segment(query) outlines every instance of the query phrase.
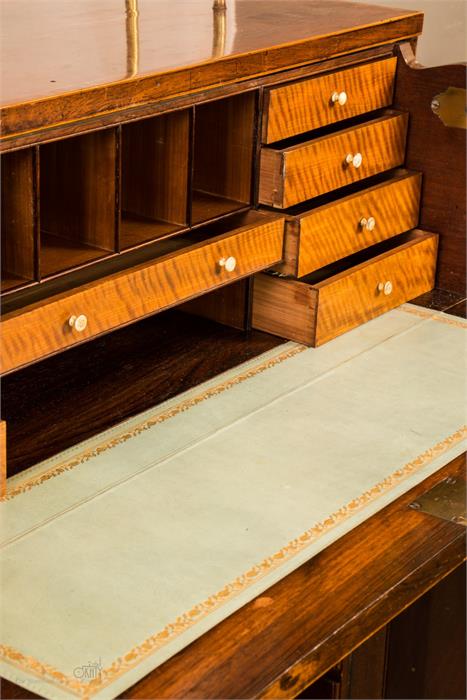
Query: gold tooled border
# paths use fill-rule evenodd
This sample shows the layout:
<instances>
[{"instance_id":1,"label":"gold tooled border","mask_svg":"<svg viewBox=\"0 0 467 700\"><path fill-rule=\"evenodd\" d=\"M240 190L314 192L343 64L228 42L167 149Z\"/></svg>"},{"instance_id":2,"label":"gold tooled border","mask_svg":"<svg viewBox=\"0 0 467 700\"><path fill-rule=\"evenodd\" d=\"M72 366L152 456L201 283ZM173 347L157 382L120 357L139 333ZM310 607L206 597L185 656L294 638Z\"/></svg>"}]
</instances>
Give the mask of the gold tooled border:
<instances>
[{"instance_id":1,"label":"gold tooled border","mask_svg":"<svg viewBox=\"0 0 467 700\"><path fill-rule=\"evenodd\" d=\"M0 656L6 661L14 661L16 666L26 672L43 677L44 681L57 683L74 693L79 692L83 700L91 697L129 671L149 656L246 589L295 556L330 530L398 484L456 445L467 437L467 425L465 425L397 470L380 482L320 522L315 524L276 553L251 568L222 589L179 617L163 629L134 647L122 657L117 658L109 667L103 669L99 677L88 682L81 682L8 646L0 645Z\"/></svg>"},{"instance_id":2,"label":"gold tooled border","mask_svg":"<svg viewBox=\"0 0 467 700\"><path fill-rule=\"evenodd\" d=\"M452 316L444 315L437 311L427 309L423 307L419 307L409 304L404 304L400 307L403 311L424 319L429 319L448 325L463 329L467 329L467 320Z\"/></svg>"},{"instance_id":3,"label":"gold tooled border","mask_svg":"<svg viewBox=\"0 0 467 700\"><path fill-rule=\"evenodd\" d=\"M8 479L6 493L0 497L0 502L10 500L19 495L28 491L65 472L70 471L100 454L121 444L141 433L193 407L207 399L220 394L228 390L250 378L294 356L308 348L302 344L296 346L262 362L221 383L209 388L193 397L186 399L162 412L154 415L139 424L109 440L86 450L71 459L53 467L42 473L13 487L8 488Z\"/></svg>"}]
</instances>

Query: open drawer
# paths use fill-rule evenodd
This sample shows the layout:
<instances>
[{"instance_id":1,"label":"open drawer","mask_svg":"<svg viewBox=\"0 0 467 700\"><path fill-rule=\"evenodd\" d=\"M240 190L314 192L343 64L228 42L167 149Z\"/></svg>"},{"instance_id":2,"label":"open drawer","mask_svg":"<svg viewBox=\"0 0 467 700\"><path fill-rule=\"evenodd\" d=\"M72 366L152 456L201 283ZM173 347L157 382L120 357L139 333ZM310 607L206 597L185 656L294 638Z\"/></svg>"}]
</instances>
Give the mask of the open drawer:
<instances>
[{"instance_id":1,"label":"open drawer","mask_svg":"<svg viewBox=\"0 0 467 700\"><path fill-rule=\"evenodd\" d=\"M284 250L284 262L275 267L276 271L288 276L301 277L361 250L416 227L419 220L419 209L422 175L418 173L400 169L385 176L376 184L343 197L328 196L312 201L318 206L301 205L288 211Z\"/></svg>"},{"instance_id":2,"label":"open drawer","mask_svg":"<svg viewBox=\"0 0 467 700\"><path fill-rule=\"evenodd\" d=\"M256 275L254 282L252 320L253 327L277 335L313 346L318 346L351 329L433 288L435 275L438 235L415 229L396 238L364 251L299 280L286 279L265 274Z\"/></svg>"},{"instance_id":3,"label":"open drawer","mask_svg":"<svg viewBox=\"0 0 467 700\"><path fill-rule=\"evenodd\" d=\"M260 165L259 203L284 209L326 193L359 181L403 164L405 159L405 145L408 121L408 114L387 109L382 115L376 118L305 141L289 141L281 142L273 147L262 147Z\"/></svg>"},{"instance_id":4,"label":"open drawer","mask_svg":"<svg viewBox=\"0 0 467 700\"><path fill-rule=\"evenodd\" d=\"M2 344L1 371L5 373L140 318L269 267L282 259L284 217L250 210L227 221L203 229L193 230L185 236L179 236L160 243L160 257L12 312L3 317L1 323Z\"/></svg>"}]
</instances>

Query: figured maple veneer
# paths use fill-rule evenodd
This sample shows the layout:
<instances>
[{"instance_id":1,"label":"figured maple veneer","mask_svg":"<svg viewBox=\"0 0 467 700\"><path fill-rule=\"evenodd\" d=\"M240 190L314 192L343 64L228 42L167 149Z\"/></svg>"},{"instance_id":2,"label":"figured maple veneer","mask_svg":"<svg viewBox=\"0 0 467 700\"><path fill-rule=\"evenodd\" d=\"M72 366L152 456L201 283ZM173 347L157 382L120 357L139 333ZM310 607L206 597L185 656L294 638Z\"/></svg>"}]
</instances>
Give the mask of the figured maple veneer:
<instances>
[{"instance_id":1,"label":"figured maple veneer","mask_svg":"<svg viewBox=\"0 0 467 700\"><path fill-rule=\"evenodd\" d=\"M265 110L263 125L263 143L271 143L277 141L390 105L392 101L396 63L396 57L366 64L345 70L330 73L321 77L300 81L265 91ZM335 92L340 93L345 92L346 98L345 105L332 101L331 97Z\"/></svg>"},{"instance_id":2,"label":"figured maple veneer","mask_svg":"<svg viewBox=\"0 0 467 700\"><path fill-rule=\"evenodd\" d=\"M193 238L171 238L167 245L176 251L152 261L112 275L6 315L1 322L2 346L2 372L7 372L80 342L200 294L207 290L217 288L277 263L282 257L284 219L276 215L249 211L241 220L242 225L228 233L202 240L202 235L197 233L199 241L193 245ZM88 323L80 333L69 325L70 317L85 315ZM235 269L230 271L218 261L231 256L235 258Z\"/></svg>"},{"instance_id":3,"label":"figured maple veneer","mask_svg":"<svg viewBox=\"0 0 467 700\"><path fill-rule=\"evenodd\" d=\"M376 174L401 165L404 161L408 114L388 110L381 117L302 143L277 148L263 147L261 151L259 198L260 203L283 209ZM358 153L362 154L362 162L359 168L346 163L346 155Z\"/></svg>"},{"instance_id":4,"label":"figured maple veneer","mask_svg":"<svg viewBox=\"0 0 467 700\"><path fill-rule=\"evenodd\" d=\"M284 279L264 274L256 275L254 283L252 323L254 328L313 346L318 346L347 331L433 288L436 262L438 235L414 230L402 236L399 245L363 262L322 279L323 272L300 281ZM387 294L379 286L391 282L392 290Z\"/></svg>"},{"instance_id":5,"label":"figured maple veneer","mask_svg":"<svg viewBox=\"0 0 467 700\"><path fill-rule=\"evenodd\" d=\"M417 227L422 176L418 173L412 173L402 170L384 182L338 200L304 212L287 221L284 254L284 262L274 268L277 272L296 277L301 277L338 260L386 239ZM374 218L374 229L361 225L362 219L368 220Z\"/></svg>"}]
</instances>

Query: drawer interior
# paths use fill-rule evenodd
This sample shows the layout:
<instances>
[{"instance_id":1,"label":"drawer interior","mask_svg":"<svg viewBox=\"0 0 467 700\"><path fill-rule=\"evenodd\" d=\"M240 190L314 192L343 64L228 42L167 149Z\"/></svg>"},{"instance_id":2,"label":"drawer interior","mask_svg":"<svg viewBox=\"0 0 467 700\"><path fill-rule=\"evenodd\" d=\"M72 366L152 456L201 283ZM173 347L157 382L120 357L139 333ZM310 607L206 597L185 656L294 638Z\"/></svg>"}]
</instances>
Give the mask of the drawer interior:
<instances>
[{"instance_id":1,"label":"drawer interior","mask_svg":"<svg viewBox=\"0 0 467 700\"><path fill-rule=\"evenodd\" d=\"M251 192L253 157L253 147L256 97L254 93L246 93L196 106L194 116L194 151L192 207L192 223L196 224L236 210L251 203Z\"/></svg>"},{"instance_id":2,"label":"drawer interior","mask_svg":"<svg viewBox=\"0 0 467 700\"><path fill-rule=\"evenodd\" d=\"M26 149L2 155L0 163L1 181L1 291L15 290L32 282L36 278L35 249L35 153L32 148Z\"/></svg>"},{"instance_id":3,"label":"drawer interior","mask_svg":"<svg viewBox=\"0 0 467 700\"><path fill-rule=\"evenodd\" d=\"M103 257L116 251L116 199L117 195L116 162L116 130L111 129L44 145L39 149L40 187L40 250L39 261L40 277L44 278Z\"/></svg>"}]
</instances>

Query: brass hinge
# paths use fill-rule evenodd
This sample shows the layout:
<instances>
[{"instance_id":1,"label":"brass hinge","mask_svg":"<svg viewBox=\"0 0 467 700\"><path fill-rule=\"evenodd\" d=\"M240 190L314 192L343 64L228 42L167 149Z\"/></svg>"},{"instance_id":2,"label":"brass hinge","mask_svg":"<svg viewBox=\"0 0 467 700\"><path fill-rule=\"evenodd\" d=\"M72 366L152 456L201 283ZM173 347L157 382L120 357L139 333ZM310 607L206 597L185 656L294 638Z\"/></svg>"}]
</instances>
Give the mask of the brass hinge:
<instances>
[{"instance_id":1,"label":"brass hinge","mask_svg":"<svg viewBox=\"0 0 467 700\"><path fill-rule=\"evenodd\" d=\"M466 90L462 88L449 87L446 91L437 95L432 99L431 106L433 113L437 115L446 127L467 128L467 109Z\"/></svg>"},{"instance_id":2,"label":"brass hinge","mask_svg":"<svg viewBox=\"0 0 467 700\"><path fill-rule=\"evenodd\" d=\"M432 515L439 518L467 526L466 485L465 479L452 477L449 477L437 484L414 502L409 505L410 508Z\"/></svg>"}]
</instances>

